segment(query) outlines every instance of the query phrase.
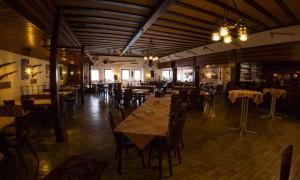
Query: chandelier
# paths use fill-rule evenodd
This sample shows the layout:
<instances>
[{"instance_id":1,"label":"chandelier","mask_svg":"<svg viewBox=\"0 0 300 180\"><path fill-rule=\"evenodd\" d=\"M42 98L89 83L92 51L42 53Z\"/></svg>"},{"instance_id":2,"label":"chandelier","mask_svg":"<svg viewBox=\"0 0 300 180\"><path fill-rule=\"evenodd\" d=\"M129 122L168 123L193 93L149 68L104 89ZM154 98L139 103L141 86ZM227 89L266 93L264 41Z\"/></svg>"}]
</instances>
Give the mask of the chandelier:
<instances>
[{"instance_id":1,"label":"chandelier","mask_svg":"<svg viewBox=\"0 0 300 180\"><path fill-rule=\"evenodd\" d=\"M158 56L154 56L152 52L149 53L149 49L153 49L153 47L152 38L150 41L150 46L148 47L150 47L147 51L147 56L144 56L144 60L147 61L147 60L152 61L158 61L159 57Z\"/></svg>"},{"instance_id":2,"label":"chandelier","mask_svg":"<svg viewBox=\"0 0 300 180\"><path fill-rule=\"evenodd\" d=\"M224 7L223 14L224 20L220 24L216 30L212 32L211 39L214 41L218 41L223 40L224 43L228 44L232 42L233 38L237 38L241 41L247 41L249 37L248 36L248 32L247 25L245 24L243 19L238 20L240 21L234 22L228 22L226 18L226 15L228 18L228 13ZM236 9L237 9L237 7L234 0L233 1L233 3ZM227 3L225 2L224 2L225 4ZM222 7L221 10L222 12Z\"/></svg>"}]
</instances>

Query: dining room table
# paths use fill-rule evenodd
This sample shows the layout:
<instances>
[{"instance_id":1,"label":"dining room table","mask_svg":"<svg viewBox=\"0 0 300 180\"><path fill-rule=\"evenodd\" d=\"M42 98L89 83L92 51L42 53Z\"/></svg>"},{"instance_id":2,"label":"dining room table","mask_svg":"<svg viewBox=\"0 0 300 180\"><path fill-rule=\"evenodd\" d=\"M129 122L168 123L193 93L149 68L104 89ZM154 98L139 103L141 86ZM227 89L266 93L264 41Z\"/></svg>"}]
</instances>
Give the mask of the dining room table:
<instances>
[{"instance_id":1,"label":"dining room table","mask_svg":"<svg viewBox=\"0 0 300 180\"><path fill-rule=\"evenodd\" d=\"M252 99L255 104L257 105L263 102L263 95L262 93L258 91L246 90L230 90L229 93L229 97L228 95L229 100L233 103L235 103L238 98L242 98L241 113L239 127L229 127L229 129L234 130L240 131L240 135L241 137L243 132L256 135L257 133L253 131L248 130L247 126L248 114L249 99Z\"/></svg>"},{"instance_id":2,"label":"dining room table","mask_svg":"<svg viewBox=\"0 0 300 180\"><path fill-rule=\"evenodd\" d=\"M161 140L167 137L169 124L171 103L171 96L161 97L157 98L151 95L145 102L134 111L125 119L114 129L115 132L123 134L136 145L138 149L142 150L155 138ZM162 171L162 151L160 145L159 152L159 177L161 177Z\"/></svg>"},{"instance_id":3,"label":"dining room table","mask_svg":"<svg viewBox=\"0 0 300 180\"><path fill-rule=\"evenodd\" d=\"M264 116L261 116L261 118L271 118L274 122L277 119L281 119L281 117L280 116L276 116L275 114L276 110L276 103L277 99L281 97L285 98L287 95L287 91L283 89L271 88L264 88L263 91L263 95L270 94L271 96L271 102L269 114Z\"/></svg>"}]
</instances>

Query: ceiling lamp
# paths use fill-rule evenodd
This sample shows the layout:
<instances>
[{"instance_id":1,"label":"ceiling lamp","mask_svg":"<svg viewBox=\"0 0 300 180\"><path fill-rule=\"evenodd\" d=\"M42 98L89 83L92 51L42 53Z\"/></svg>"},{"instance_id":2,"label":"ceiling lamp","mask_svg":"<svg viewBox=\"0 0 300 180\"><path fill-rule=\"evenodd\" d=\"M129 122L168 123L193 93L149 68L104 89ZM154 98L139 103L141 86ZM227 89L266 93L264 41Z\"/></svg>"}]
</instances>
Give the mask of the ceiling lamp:
<instances>
[{"instance_id":1,"label":"ceiling lamp","mask_svg":"<svg viewBox=\"0 0 300 180\"><path fill-rule=\"evenodd\" d=\"M153 47L152 38L150 41L150 45L148 46L150 46L148 50L147 49L147 54L150 54L148 56L144 56L144 60L147 61L147 60L152 61L158 61L159 57L157 56L153 56L153 54L151 53L149 53L149 49L153 49Z\"/></svg>"},{"instance_id":2,"label":"ceiling lamp","mask_svg":"<svg viewBox=\"0 0 300 180\"><path fill-rule=\"evenodd\" d=\"M234 22L228 22L226 18L226 15L228 18L228 10L224 8L223 11L221 7L221 12L223 12L223 15L224 19L220 24L217 29L219 29L217 31L213 31L212 34L211 38L212 40L217 42L218 41L223 40L224 43L228 44L232 42L233 38L238 38L238 40L243 41L243 42L248 40L249 36L248 37L248 32L247 25L245 24L243 19L238 20L240 21ZM236 9L238 9L234 0L233 1L233 3ZM224 0L225 5L226 4L226 0Z\"/></svg>"}]
</instances>

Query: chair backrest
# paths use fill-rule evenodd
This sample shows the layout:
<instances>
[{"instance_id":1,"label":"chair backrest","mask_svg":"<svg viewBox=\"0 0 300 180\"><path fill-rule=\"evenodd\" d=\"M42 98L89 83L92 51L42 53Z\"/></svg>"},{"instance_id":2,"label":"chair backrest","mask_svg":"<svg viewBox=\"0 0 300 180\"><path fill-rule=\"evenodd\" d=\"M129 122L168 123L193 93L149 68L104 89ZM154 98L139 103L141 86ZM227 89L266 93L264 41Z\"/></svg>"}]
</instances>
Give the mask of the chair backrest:
<instances>
[{"instance_id":1,"label":"chair backrest","mask_svg":"<svg viewBox=\"0 0 300 180\"><path fill-rule=\"evenodd\" d=\"M29 112L28 113L24 113L23 115L16 117L15 118L16 135L16 138L18 145L24 144L26 140L28 140L29 131L28 133L28 131L30 123L30 119Z\"/></svg>"},{"instance_id":2,"label":"chair backrest","mask_svg":"<svg viewBox=\"0 0 300 180\"><path fill-rule=\"evenodd\" d=\"M111 129L112 129L116 145L118 147L120 147L121 144L119 135L115 132L113 130L114 130L116 126L115 127L115 123L113 119L113 116L110 110L109 112L108 118L110 125Z\"/></svg>"},{"instance_id":3,"label":"chair backrest","mask_svg":"<svg viewBox=\"0 0 300 180\"><path fill-rule=\"evenodd\" d=\"M3 100L4 107L5 106L15 106L15 100Z\"/></svg>"},{"instance_id":4,"label":"chair backrest","mask_svg":"<svg viewBox=\"0 0 300 180\"><path fill-rule=\"evenodd\" d=\"M293 147L294 146L290 145L283 151L281 158L281 163L280 176L280 180L288 180L289 178L291 166L292 161Z\"/></svg>"},{"instance_id":5,"label":"chair backrest","mask_svg":"<svg viewBox=\"0 0 300 180\"><path fill-rule=\"evenodd\" d=\"M174 149L177 148L180 143L180 138L182 134L183 129L185 122L185 118L181 118L179 119L170 121L169 126L168 142L168 146L170 149Z\"/></svg>"},{"instance_id":6,"label":"chair backrest","mask_svg":"<svg viewBox=\"0 0 300 180\"><path fill-rule=\"evenodd\" d=\"M33 111L34 107L34 101L32 100L24 100L20 103L22 103L22 105L24 112L31 111Z\"/></svg>"},{"instance_id":7,"label":"chair backrest","mask_svg":"<svg viewBox=\"0 0 300 180\"><path fill-rule=\"evenodd\" d=\"M132 89L125 89L124 98L125 101L127 101L131 100L133 96L132 91Z\"/></svg>"},{"instance_id":8,"label":"chair backrest","mask_svg":"<svg viewBox=\"0 0 300 180\"><path fill-rule=\"evenodd\" d=\"M186 90L179 90L179 96L181 97L182 101L187 101L188 97L188 91Z\"/></svg>"},{"instance_id":9,"label":"chair backrest","mask_svg":"<svg viewBox=\"0 0 300 180\"><path fill-rule=\"evenodd\" d=\"M114 95L117 99L121 99L122 94L122 90L120 89L114 89Z\"/></svg>"},{"instance_id":10,"label":"chair backrest","mask_svg":"<svg viewBox=\"0 0 300 180\"><path fill-rule=\"evenodd\" d=\"M23 114L23 111L22 106L4 106L3 109L6 116L11 116L15 117L19 116Z\"/></svg>"}]
</instances>

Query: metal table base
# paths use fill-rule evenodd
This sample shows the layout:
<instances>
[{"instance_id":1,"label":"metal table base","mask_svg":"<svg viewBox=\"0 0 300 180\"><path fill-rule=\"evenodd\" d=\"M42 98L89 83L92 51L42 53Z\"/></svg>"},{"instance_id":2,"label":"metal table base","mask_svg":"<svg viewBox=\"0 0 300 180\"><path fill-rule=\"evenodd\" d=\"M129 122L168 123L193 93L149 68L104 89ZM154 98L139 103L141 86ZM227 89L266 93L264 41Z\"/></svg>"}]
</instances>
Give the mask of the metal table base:
<instances>
[{"instance_id":1,"label":"metal table base","mask_svg":"<svg viewBox=\"0 0 300 180\"><path fill-rule=\"evenodd\" d=\"M274 121L277 119L281 119L281 117L275 115L276 107L276 98L273 94L272 96L271 101L270 111L269 114L265 116L261 116L261 118L270 118Z\"/></svg>"},{"instance_id":2,"label":"metal table base","mask_svg":"<svg viewBox=\"0 0 300 180\"><path fill-rule=\"evenodd\" d=\"M248 130L247 127L248 110L249 102L249 98L247 97L242 97L241 114L239 127L229 127L229 129L237 131L240 131L240 135L241 137L243 132L255 135L257 134L256 132Z\"/></svg>"}]
</instances>

